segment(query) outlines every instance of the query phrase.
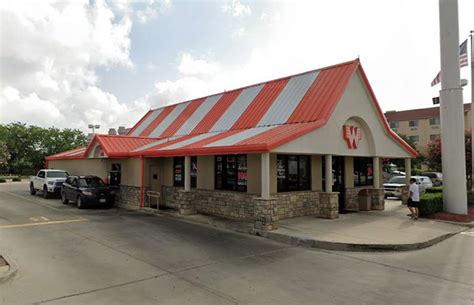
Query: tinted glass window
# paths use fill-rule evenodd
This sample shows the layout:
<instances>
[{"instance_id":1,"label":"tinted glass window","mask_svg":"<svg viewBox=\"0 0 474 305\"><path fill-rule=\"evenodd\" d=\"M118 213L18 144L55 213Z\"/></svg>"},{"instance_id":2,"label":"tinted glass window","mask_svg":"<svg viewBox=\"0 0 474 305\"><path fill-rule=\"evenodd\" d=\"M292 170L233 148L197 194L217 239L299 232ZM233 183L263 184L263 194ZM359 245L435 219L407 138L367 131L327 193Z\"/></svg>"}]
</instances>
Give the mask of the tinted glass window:
<instances>
[{"instance_id":1,"label":"tinted glass window","mask_svg":"<svg viewBox=\"0 0 474 305\"><path fill-rule=\"evenodd\" d=\"M47 177L54 178L66 178L68 176L66 172L58 171L52 171L47 173Z\"/></svg>"},{"instance_id":2,"label":"tinted glass window","mask_svg":"<svg viewBox=\"0 0 474 305\"><path fill-rule=\"evenodd\" d=\"M192 156L191 159L191 174L190 172L191 180L191 187L194 188L196 187L197 181L197 158L196 156Z\"/></svg>"},{"instance_id":3,"label":"tinted glass window","mask_svg":"<svg viewBox=\"0 0 474 305\"><path fill-rule=\"evenodd\" d=\"M305 190L309 190L311 182L310 161L309 156L285 155L277 155L277 191L280 192L290 191Z\"/></svg>"},{"instance_id":4,"label":"tinted glass window","mask_svg":"<svg viewBox=\"0 0 474 305\"><path fill-rule=\"evenodd\" d=\"M94 187L105 186L105 183L100 178L96 177L93 177L89 178L80 178L79 181L79 186L82 187Z\"/></svg>"},{"instance_id":5,"label":"tinted glass window","mask_svg":"<svg viewBox=\"0 0 474 305\"><path fill-rule=\"evenodd\" d=\"M174 186L181 187L185 186L184 185L184 157L175 157L174 160Z\"/></svg>"},{"instance_id":6,"label":"tinted glass window","mask_svg":"<svg viewBox=\"0 0 474 305\"><path fill-rule=\"evenodd\" d=\"M215 161L216 166L215 169L215 188L225 190L234 190L246 192L247 188L247 155L219 155L221 156L216 156Z\"/></svg>"},{"instance_id":7,"label":"tinted glass window","mask_svg":"<svg viewBox=\"0 0 474 305\"><path fill-rule=\"evenodd\" d=\"M44 171L40 171L38 174L38 177L43 178L45 177L45 172Z\"/></svg>"},{"instance_id":8,"label":"tinted glass window","mask_svg":"<svg viewBox=\"0 0 474 305\"><path fill-rule=\"evenodd\" d=\"M405 184L406 180L406 178L404 177L396 176L398 177L394 177L390 178L389 183L400 184Z\"/></svg>"},{"instance_id":9,"label":"tinted glass window","mask_svg":"<svg viewBox=\"0 0 474 305\"><path fill-rule=\"evenodd\" d=\"M354 159L354 185L357 186L367 186L372 185L373 181L372 176L373 178L373 175L372 158L356 157Z\"/></svg>"}]
</instances>

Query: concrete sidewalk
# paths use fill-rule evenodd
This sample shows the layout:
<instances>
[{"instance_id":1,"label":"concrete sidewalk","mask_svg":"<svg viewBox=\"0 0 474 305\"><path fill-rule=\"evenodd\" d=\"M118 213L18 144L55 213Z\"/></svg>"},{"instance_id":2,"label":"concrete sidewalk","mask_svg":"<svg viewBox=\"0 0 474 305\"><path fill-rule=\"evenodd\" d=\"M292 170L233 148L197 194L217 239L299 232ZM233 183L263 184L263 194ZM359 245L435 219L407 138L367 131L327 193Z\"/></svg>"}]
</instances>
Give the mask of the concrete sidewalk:
<instances>
[{"instance_id":1,"label":"concrete sidewalk","mask_svg":"<svg viewBox=\"0 0 474 305\"><path fill-rule=\"evenodd\" d=\"M405 251L426 248L467 229L468 227L426 219L411 220L407 215L408 210L400 201L386 200L386 209L382 211L372 211L341 214L338 219L324 219L311 216L281 220L276 223L277 229L270 231L255 230L252 223L199 214L184 216L173 210L152 212L174 217L187 221L209 225L219 228L257 235L281 242L298 246L343 251Z\"/></svg>"},{"instance_id":2,"label":"concrete sidewalk","mask_svg":"<svg viewBox=\"0 0 474 305\"><path fill-rule=\"evenodd\" d=\"M334 250L361 251L399 251L421 249L432 245L467 229L463 226L445 223L427 219L412 220L406 216L408 209L398 201L386 200L386 211L372 211L341 214L338 219L330 220L311 217L301 217L278 221L278 229L267 232L258 231L258 235L296 245Z\"/></svg>"}]
</instances>

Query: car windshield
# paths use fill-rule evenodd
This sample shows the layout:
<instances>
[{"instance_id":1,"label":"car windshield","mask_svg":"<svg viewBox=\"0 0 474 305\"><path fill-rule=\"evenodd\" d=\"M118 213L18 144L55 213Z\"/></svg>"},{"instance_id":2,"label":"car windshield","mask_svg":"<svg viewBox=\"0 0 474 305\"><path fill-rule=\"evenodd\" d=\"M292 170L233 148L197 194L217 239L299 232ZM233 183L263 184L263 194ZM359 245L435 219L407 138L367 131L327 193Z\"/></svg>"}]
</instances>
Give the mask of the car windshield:
<instances>
[{"instance_id":1,"label":"car windshield","mask_svg":"<svg viewBox=\"0 0 474 305\"><path fill-rule=\"evenodd\" d=\"M68 176L67 172L61 171L49 171L51 172L47 172L47 177L50 178L66 178Z\"/></svg>"},{"instance_id":2,"label":"car windshield","mask_svg":"<svg viewBox=\"0 0 474 305\"><path fill-rule=\"evenodd\" d=\"M105 184L100 178L96 177L93 177L89 178L81 178L79 179L79 183L80 187L92 187L105 186Z\"/></svg>"},{"instance_id":3,"label":"car windshield","mask_svg":"<svg viewBox=\"0 0 474 305\"><path fill-rule=\"evenodd\" d=\"M405 177L397 176L399 177L392 177L389 181L389 183L400 184L405 184L406 180L405 182Z\"/></svg>"},{"instance_id":4,"label":"car windshield","mask_svg":"<svg viewBox=\"0 0 474 305\"><path fill-rule=\"evenodd\" d=\"M423 173L423 176L426 176L430 178L436 178L436 174L434 173Z\"/></svg>"}]
</instances>

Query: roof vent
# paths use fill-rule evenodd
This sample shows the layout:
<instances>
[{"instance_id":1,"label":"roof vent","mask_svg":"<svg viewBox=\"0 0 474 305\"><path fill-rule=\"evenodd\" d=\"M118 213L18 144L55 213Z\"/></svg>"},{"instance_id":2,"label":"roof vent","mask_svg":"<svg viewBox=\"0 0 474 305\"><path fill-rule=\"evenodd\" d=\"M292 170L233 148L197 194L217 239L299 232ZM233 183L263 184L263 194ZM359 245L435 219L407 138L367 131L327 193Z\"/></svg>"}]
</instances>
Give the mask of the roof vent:
<instances>
[{"instance_id":1,"label":"roof vent","mask_svg":"<svg viewBox=\"0 0 474 305\"><path fill-rule=\"evenodd\" d=\"M115 128L109 128L108 135L117 135L117 132Z\"/></svg>"},{"instance_id":2,"label":"roof vent","mask_svg":"<svg viewBox=\"0 0 474 305\"><path fill-rule=\"evenodd\" d=\"M125 135L127 132L125 126L119 126L118 129L118 134L121 135Z\"/></svg>"}]
</instances>

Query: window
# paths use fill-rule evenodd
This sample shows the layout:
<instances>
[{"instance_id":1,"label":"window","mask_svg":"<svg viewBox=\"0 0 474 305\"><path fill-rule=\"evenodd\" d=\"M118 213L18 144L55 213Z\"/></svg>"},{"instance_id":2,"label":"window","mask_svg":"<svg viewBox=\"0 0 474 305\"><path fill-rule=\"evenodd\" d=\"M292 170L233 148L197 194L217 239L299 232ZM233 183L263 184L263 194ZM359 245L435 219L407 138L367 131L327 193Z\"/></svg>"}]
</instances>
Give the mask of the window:
<instances>
[{"instance_id":1,"label":"window","mask_svg":"<svg viewBox=\"0 0 474 305\"><path fill-rule=\"evenodd\" d=\"M373 169L372 158L360 157L355 157L354 160L354 186L368 186L373 184Z\"/></svg>"},{"instance_id":2,"label":"window","mask_svg":"<svg viewBox=\"0 0 474 305\"><path fill-rule=\"evenodd\" d=\"M285 155L277 155L277 191L282 192L302 190L310 190L311 181L310 160L309 156Z\"/></svg>"},{"instance_id":3,"label":"window","mask_svg":"<svg viewBox=\"0 0 474 305\"><path fill-rule=\"evenodd\" d=\"M419 141L419 136L415 135L417 136L408 136L408 139L413 142L416 143L420 142Z\"/></svg>"},{"instance_id":4,"label":"window","mask_svg":"<svg viewBox=\"0 0 474 305\"><path fill-rule=\"evenodd\" d=\"M44 171L40 171L37 176L41 178L45 178L45 172Z\"/></svg>"},{"instance_id":5,"label":"window","mask_svg":"<svg viewBox=\"0 0 474 305\"><path fill-rule=\"evenodd\" d=\"M173 171L174 181L173 185L177 187L183 187L184 185L184 157L174 157L173 161Z\"/></svg>"},{"instance_id":6,"label":"window","mask_svg":"<svg viewBox=\"0 0 474 305\"><path fill-rule=\"evenodd\" d=\"M191 159L191 174L190 172L191 180L191 188L196 188L197 182L197 158L196 156L192 156Z\"/></svg>"},{"instance_id":7,"label":"window","mask_svg":"<svg viewBox=\"0 0 474 305\"><path fill-rule=\"evenodd\" d=\"M440 118L430 118L429 123L431 126L436 125L440 125Z\"/></svg>"},{"instance_id":8,"label":"window","mask_svg":"<svg viewBox=\"0 0 474 305\"><path fill-rule=\"evenodd\" d=\"M66 178L68 176L67 172L61 171L50 171L47 173L47 177L52 178Z\"/></svg>"},{"instance_id":9,"label":"window","mask_svg":"<svg viewBox=\"0 0 474 305\"><path fill-rule=\"evenodd\" d=\"M215 188L219 190L225 190L238 191L247 192L247 155L220 155L215 157Z\"/></svg>"},{"instance_id":10,"label":"window","mask_svg":"<svg viewBox=\"0 0 474 305\"><path fill-rule=\"evenodd\" d=\"M397 121L392 121L394 122L390 122L390 128L395 129L399 128L399 122Z\"/></svg>"},{"instance_id":11,"label":"window","mask_svg":"<svg viewBox=\"0 0 474 305\"><path fill-rule=\"evenodd\" d=\"M79 181L79 185L82 187L97 187L106 186L106 184L100 178L96 177L90 177L85 178L80 178Z\"/></svg>"},{"instance_id":12,"label":"window","mask_svg":"<svg viewBox=\"0 0 474 305\"><path fill-rule=\"evenodd\" d=\"M409 127L418 127L418 120L410 120L409 123Z\"/></svg>"},{"instance_id":13,"label":"window","mask_svg":"<svg viewBox=\"0 0 474 305\"><path fill-rule=\"evenodd\" d=\"M441 135L437 134L434 134L430 135L430 141L434 141Z\"/></svg>"}]
</instances>

